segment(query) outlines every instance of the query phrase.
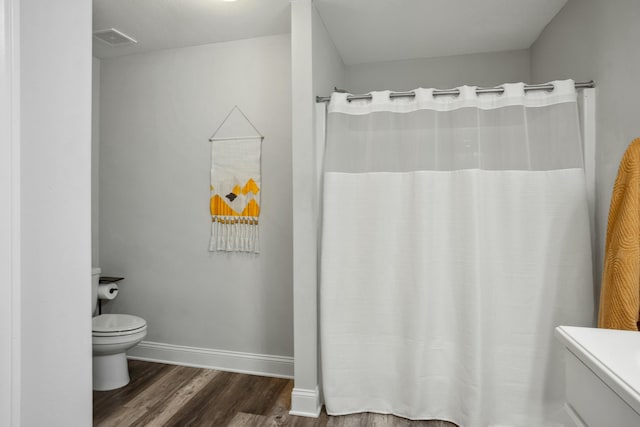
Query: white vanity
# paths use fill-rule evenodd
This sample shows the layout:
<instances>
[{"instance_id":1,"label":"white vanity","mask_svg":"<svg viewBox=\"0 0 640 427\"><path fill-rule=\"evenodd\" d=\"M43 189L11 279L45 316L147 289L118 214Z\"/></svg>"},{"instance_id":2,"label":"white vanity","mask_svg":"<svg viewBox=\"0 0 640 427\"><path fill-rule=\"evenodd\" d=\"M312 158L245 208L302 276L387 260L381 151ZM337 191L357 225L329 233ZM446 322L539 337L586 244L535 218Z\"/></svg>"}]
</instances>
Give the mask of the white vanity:
<instances>
[{"instance_id":1,"label":"white vanity","mask_svg":"<svg viewBox=\"0 0 640 427\"><path fill-rule=\"evenodd\" d=\"M640 427L640 332L622 331L591 328L560 326L555 329L556 336L564 347L566 386L565 411L576 427Z\"/></svg>"}]
</instances>

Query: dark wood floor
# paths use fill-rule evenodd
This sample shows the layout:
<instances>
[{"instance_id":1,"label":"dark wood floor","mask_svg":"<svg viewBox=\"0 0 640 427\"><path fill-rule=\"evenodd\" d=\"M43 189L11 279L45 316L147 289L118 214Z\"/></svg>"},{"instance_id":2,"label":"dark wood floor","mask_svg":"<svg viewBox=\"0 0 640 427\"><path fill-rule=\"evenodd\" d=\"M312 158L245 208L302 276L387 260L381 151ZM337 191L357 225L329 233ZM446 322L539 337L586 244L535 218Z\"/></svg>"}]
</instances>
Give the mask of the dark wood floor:
<instances>
[{"instance_id":1,"label":"dark wood floor","mask_svg":"<svg viewBox=\"0 0 640 427\"><path fill-rule=\"evenodd\" d=\"M336 417L328 416L324 410L318 419L299 417L289 415L290 397L293 385L292 380L256 376L211 370L137 361L129 361L131 381L127 386L113 391L101 392L94 391L93 399L94 426L161 426L270 427L275 426L308 427L354 427L359 426L392 427L455 427L455 424L439 421L411 421L394 416L367 413Z\"/></svg>"}]
</instances>

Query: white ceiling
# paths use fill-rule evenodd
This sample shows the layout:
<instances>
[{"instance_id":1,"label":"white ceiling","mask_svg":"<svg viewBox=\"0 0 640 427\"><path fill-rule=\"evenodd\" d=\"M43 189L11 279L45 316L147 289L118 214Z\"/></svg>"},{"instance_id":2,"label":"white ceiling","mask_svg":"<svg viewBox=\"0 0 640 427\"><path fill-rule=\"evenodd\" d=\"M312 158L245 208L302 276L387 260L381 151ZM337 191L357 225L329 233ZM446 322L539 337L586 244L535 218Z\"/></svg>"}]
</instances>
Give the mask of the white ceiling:
<instances>
[{"instance_id":1,"label":"white ceiling","mask_svg":"<svg viewBox=\"0 0 640 427\"><path fill-rule=\"evenodd\" d=\"M523 49L530 47L548 23L568 0L314 0L317 9L346 65L361 63ZM196 45L285 33L290 32L290 0L240 0L233 2L218 0L93 0L94 12L93 25L94 31L115 28L137 40L135 45L111 47L94 38L94 56L104 58L163 49Z\"/></svg>"},{"instance_id":2,"label":"white ceiling","mask_svg":"<svg viewBox=\"0 0 640 427\"><path fill-rule=\"evenodd\" d=\"M346 65L361 63L512 50L529 48L545 27L564 5L567 0L315 0L316 7Z\"/></svg>"},{"instance_id":3,"label":"white ceiling","mask_svg":"<svg viewBox=\"0 0 640 427\"><path fill-rule=\"evenodd\" d=\"M239 0L235 2L227 2L220 0L93 0L93 30L97 31L105 29L114 28L137 40L137 44L117 47L113 47L93 38L94 57L104 58L163 49L190 46L285 33L290 33L290 0Z\"/></svg>"}]
</instances>

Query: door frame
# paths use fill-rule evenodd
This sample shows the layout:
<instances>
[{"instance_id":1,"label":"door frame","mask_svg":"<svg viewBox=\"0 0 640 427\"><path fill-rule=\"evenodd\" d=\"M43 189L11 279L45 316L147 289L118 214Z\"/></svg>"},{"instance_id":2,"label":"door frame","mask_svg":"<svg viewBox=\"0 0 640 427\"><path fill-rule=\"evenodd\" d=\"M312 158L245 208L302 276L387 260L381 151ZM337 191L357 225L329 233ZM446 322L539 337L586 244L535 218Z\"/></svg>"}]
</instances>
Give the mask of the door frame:
<instances>
[{"instance_id":1,"label":"door frame","mask_svg":"<svg viewBox=\"0 0 640 427\"><path fill-rule=\"evenodd\" d=\"M21 295L20 262L20 141L19 56L19 0L0 0L0 198L0 265L0 282L3 294L0 300L0 379L0 425L20 426L21 388Z\"/></svg>"}]
</instances>

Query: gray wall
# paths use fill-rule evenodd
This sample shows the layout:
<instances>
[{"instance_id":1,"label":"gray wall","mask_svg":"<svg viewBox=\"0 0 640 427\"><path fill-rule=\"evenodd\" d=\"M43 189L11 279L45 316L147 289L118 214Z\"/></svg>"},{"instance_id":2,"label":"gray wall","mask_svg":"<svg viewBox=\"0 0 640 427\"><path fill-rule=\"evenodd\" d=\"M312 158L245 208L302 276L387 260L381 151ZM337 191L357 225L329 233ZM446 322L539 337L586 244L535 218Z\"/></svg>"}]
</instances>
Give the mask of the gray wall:
<instances>
[{"instance_id":1,"label":"gray wall","mask_svg":"<svg viewBox=\"0 0 640 427\"><path fill-rule=\"evenodd\" d=\"M292 232L290 35L273 36L102 60L100 102L100 265L104 274L125 276L118 299L108 304L107 311L136 314L146 319L148 326L148 341L204 348L286 356L293 355L292 284ZM238 253L211 253L207 251L210 234L209 194L210 154L209 138L236 103L264 136L262 158L261 254L257 255Z\"/></svg>"},{"instance_id":2,"label":"gray wall","mask_svg":"<svg viewBox=\"0 0 640 427\"><path fill-rule=\"evenodd\" d=\"M594 79L597 85L596 126L597 137L596 160L596 221L598 245L597 279L599 283L602 269L604 245L611 192L621 157L631 140L639 136L640 91L637 81L640 71L640 42L637 26L640 21L640 2L633 0L604 1L598 0L570 0L544 31L531 48L531 75L534 82L542 82L554 79L572 78L578 81Z\"/></svg>"},{"instance_id":3,"label":"gray wall","mask_svg":"<svg viewBox=\"0 0 640 427\"><path fill-rule=\"evenodd\" d=\"M445 89L463 85L492 86L510 82L529 81L530 66L528 49L514 51L461 55L442 57L383 62L349 66L346 70L346 89L352 93L366 93L371 91L382 90L406 91L420 87Z\"/></svg>"},{"instance_id":4,"label":"gray wall","mask_svg":"<svg viewBox=\"0 0 640 427\"><path fill-rule=\"evenodd\" d=\"M313 73L313 85L314 93L319 96L327 96L333 91L334 87L343 87L346 83L346 68L329 34L321 17L314 6L312 12L312 43Z\"/></svg>"},{"instance_id":5,"label":"gray wall","mask_svg":"<svg viewBox=\"0 0 640 427\"><path fill-rule=\"evenodd\" d=\"M346 68L330 36L320 15L314 7L312 19L313 29L313 88L315 96L327 96L331 94L335 87L345 88ZM324 139L318 140L317 135L324 135L325 122L319 123L314 122L315 137L314 142L315 154L316 188L320 189L320 183L322 179L322 165L324 149ZM320 191L316 192L314 221L317 225L317 229L320 229L321 196ZM322 382L320 349L318 346L318 371L320 385ZM320 277L318 271L314 290L317 294ZM314 243L317 249L321 249L318 244L319 236L313 235ZM323 111L327 104L320 104L321 108L316 105L316 111ZM314 115L314 120L318 120L321 113ZM321 127L320 134L317 131Z\"/></svg>"},{"instance_id":6,"label":"gray wall","mask_svg":"<svg viewBox=\"0 0 640 427\"><path fill-rule=\"evenodd\" d=\"M20 227L12 236L20 246L20 289L21 295L1 295L21 302L21 366L15 367L14 375L21 375L21 426L89 426L92 420L90 283L91 267L91 174L90 169L91 127L91 3L80 0L63 0L54 2L39 0L22 0L20 4L19 19L20 43L15 55L19 58L20 84L18 95L20 99L20 179L19 188L20 205L16 211L20 216Z\"/></svg>"}]
</instances>

